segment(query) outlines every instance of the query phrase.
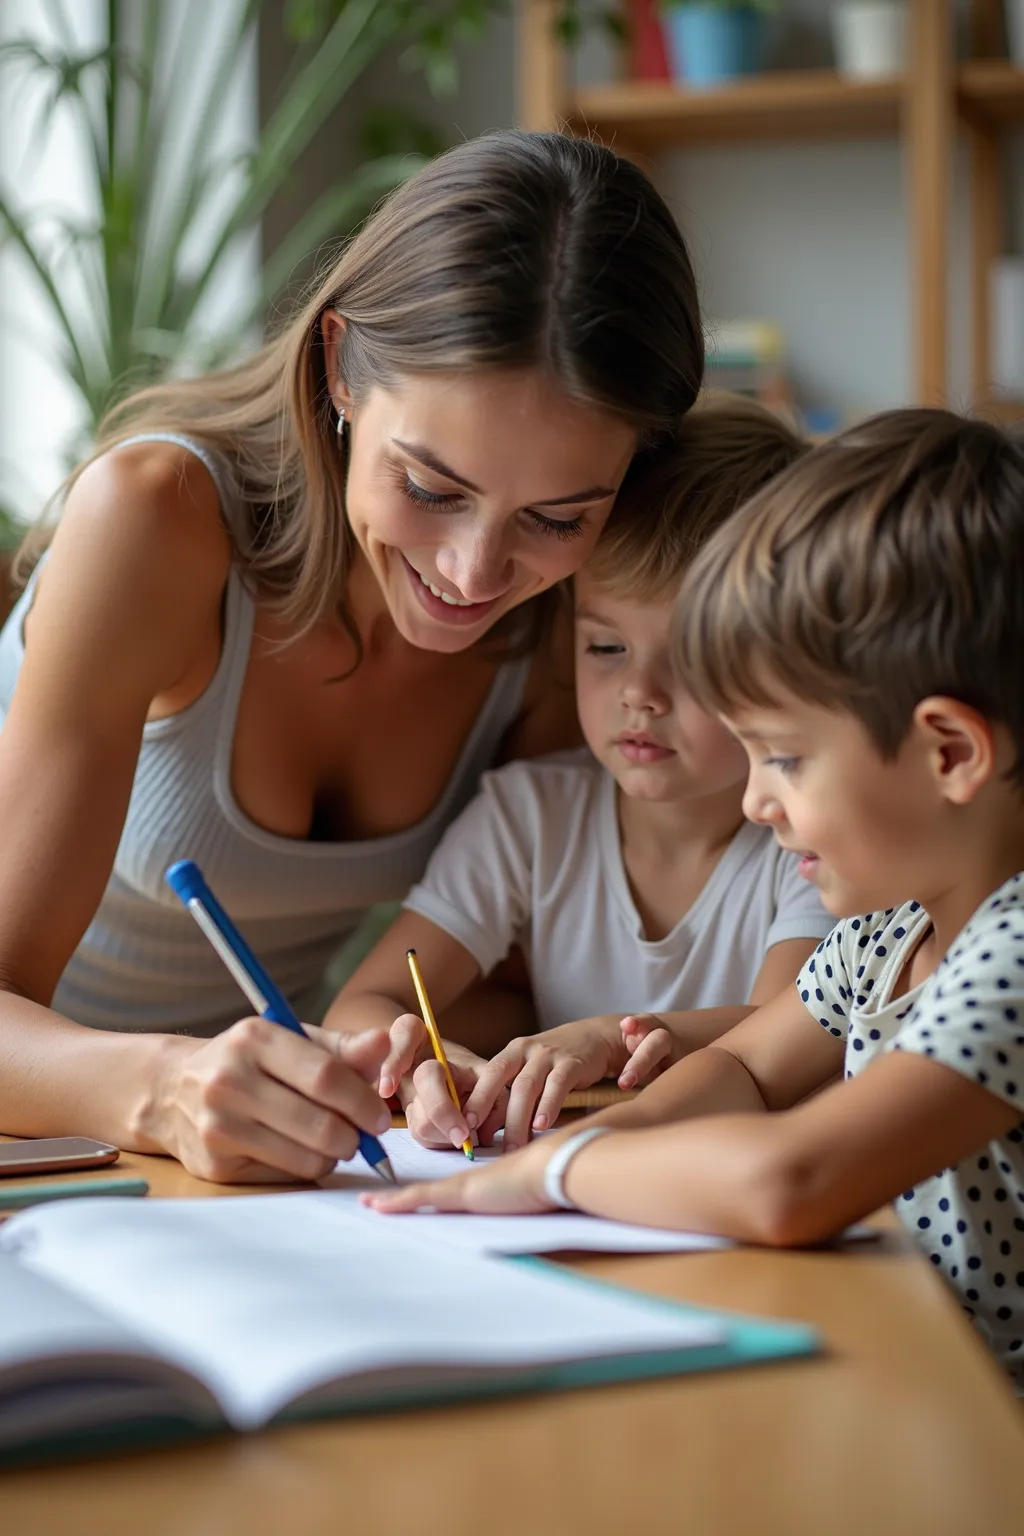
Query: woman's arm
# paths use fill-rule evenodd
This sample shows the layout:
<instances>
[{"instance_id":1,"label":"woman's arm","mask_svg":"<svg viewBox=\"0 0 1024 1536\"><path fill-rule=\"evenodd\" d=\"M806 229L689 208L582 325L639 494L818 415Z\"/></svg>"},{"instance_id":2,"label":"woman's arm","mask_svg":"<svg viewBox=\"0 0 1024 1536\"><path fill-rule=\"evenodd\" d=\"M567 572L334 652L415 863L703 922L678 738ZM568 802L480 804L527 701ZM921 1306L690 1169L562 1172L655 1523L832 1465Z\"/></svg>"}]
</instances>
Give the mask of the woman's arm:
<instances>
[{"instance_id":1,"label":"woman's arm","mask_svg":"<svg viewBox=\"0 0 1024 1536\"><path fill-rule=\"evenodd\" d=\"M198 693L212 674L220 648L220 610L231 553L210 475L192 456L163 445L145 445L107 455L85 471L71 492L25 625L25 658L0 739L0 1121L3 1131L30 1136L82 1132L143 1152L169 1151L207 1177L317 1176L356 1147L349 1114L368 1130L380 1120L381 1105L357 1073L375 1073L381 1055L366 1046L354 1073L334 1054L252 1019L214 1041L113 1033L80 1027L49 1009L52 991L100 902L112 867L134 778L143 727L154 700L189 685Z\"/></svg>"}]
</instances>

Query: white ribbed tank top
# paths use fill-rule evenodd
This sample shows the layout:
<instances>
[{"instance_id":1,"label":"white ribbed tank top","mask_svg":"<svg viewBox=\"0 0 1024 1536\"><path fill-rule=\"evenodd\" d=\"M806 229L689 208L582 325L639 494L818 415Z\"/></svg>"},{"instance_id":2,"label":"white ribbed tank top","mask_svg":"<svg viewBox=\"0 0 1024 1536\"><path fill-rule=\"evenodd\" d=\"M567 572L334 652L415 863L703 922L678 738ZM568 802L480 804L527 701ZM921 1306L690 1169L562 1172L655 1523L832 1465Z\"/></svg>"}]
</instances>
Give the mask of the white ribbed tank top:
<instances>
[{"instance_id":1,"label":"white ribbed tank top","mask_svg":"<svg viewBox=\"0 0 1024 1536\"><path fill-rule=\"evenodd\" d=\"M419 878L444 829L467 803L520 707L530 663L526 657L501 667L438 803L419 823L394 835L346 843L304 842L269 833L248 818L233 798L230 773L236 714L248 663L254 620L254 601L233 569L226 585L223 650L214 677L202 695L182 713L146 724L129 806L112 873L97 912L61 978L52 1006L81 1024L108 1029L215 1034L248 1011L238 989L163 879L166 868L178 858L194 858L277 982L302 1015L312 1017L326 965L370 905L401 898ZM24 654L23 623L32 601L36 572L0 633L0 729L14 691ZM130 441L172 441L200 458L215 480L229 526L238 509L228 466L205 447L171 433L148 433Z\"/></svg>"}]
</instances>

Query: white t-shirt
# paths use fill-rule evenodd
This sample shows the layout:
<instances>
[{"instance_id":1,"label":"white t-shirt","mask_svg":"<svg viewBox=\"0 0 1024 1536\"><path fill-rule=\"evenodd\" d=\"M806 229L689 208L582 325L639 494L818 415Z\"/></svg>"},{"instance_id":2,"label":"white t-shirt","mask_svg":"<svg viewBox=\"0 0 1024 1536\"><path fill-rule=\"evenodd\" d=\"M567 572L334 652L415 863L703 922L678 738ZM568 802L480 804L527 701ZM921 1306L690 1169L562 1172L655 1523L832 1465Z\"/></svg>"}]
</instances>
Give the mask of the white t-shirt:
<instances>
[{"instance_id":1,"label":"white t-shirt","mask_svg":"<svg viewBox=\"0 0 1024 1536\"><path fill-rule=\"evenodd\" d=\"M1014 875L979 907L931 977L893 1002L889 997L908 957L929 926L928 913L917 903L840 922L803 969L797 984L807 1008L831 1034L846 1038L846 1077L859 1073L882 1051L899 1050L923 1054L966 1076L1024 1112L1024 874ZM1019 1392L1024 1393L1024 1121L955 1166L904 1192L895 1202L896 1213L956 1292L962 1305L1010 1373Z\"/></svg>"},{"instance_id":2,"label":"white t-shirt","mask_svg":"<svg viewBox=\"0 0 1024 1536\"><path fill-rule=\"evenodd\" d=\"M647 941L624 871L617 821L614 779L585 750L511 764L482 776L480 793L447 831L430 860L423 881L411 891L404 904L445 930L471 953L485 975L519 942L528 962L540 1028L598 1014L690 1009L746 1003L767 949L784 939L820 939L833 926L814 889L798 875L794 857L778 849L770 832L747 823L740 828L689 911L663 939Z\"/></svg>"}]
</instances>

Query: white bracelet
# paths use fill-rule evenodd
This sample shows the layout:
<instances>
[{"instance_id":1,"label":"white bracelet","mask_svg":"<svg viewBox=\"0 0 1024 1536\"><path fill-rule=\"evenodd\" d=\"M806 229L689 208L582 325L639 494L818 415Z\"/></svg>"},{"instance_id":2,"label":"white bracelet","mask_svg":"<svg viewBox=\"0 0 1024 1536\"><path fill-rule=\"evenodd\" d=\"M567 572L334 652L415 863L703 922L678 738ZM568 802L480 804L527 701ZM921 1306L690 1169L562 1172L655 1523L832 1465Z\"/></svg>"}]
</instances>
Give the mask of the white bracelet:
<instances>
[{"instance_id":1,"label":"white bracelet","mask_svg":"<svg viewBox=\"0 0 1024 1536\"><path fill-rule=\"evenodd\" d=\"M586 1144L608 1131L611 1127L599 1126L582 1130L561 1144L554 1152L546 1165L543 1181L544 1192L551 1203L563 1209L572 1210L578 1208L564 1190L564 1179L569 1163Z\"/></svg>"}]
</instances>

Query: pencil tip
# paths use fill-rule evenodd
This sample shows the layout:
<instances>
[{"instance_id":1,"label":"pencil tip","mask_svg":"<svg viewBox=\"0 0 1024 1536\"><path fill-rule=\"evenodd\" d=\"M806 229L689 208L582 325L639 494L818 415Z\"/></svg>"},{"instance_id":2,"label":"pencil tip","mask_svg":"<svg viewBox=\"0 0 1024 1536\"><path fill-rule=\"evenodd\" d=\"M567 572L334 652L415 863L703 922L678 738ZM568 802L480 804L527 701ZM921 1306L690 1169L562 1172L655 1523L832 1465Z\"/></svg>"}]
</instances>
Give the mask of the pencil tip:
<instances>
[{"instance_id":1,"label":"pencil tip","mask_svg":"<svg viewBox=\"0 0 1024 1536\"><path fill-rule=\"evenodd\" d=\"M474 1150L470 1144L466 1144L463 1149L467 1158L471 1161L475 1160Z\"/></svg>"}]
</instances>

